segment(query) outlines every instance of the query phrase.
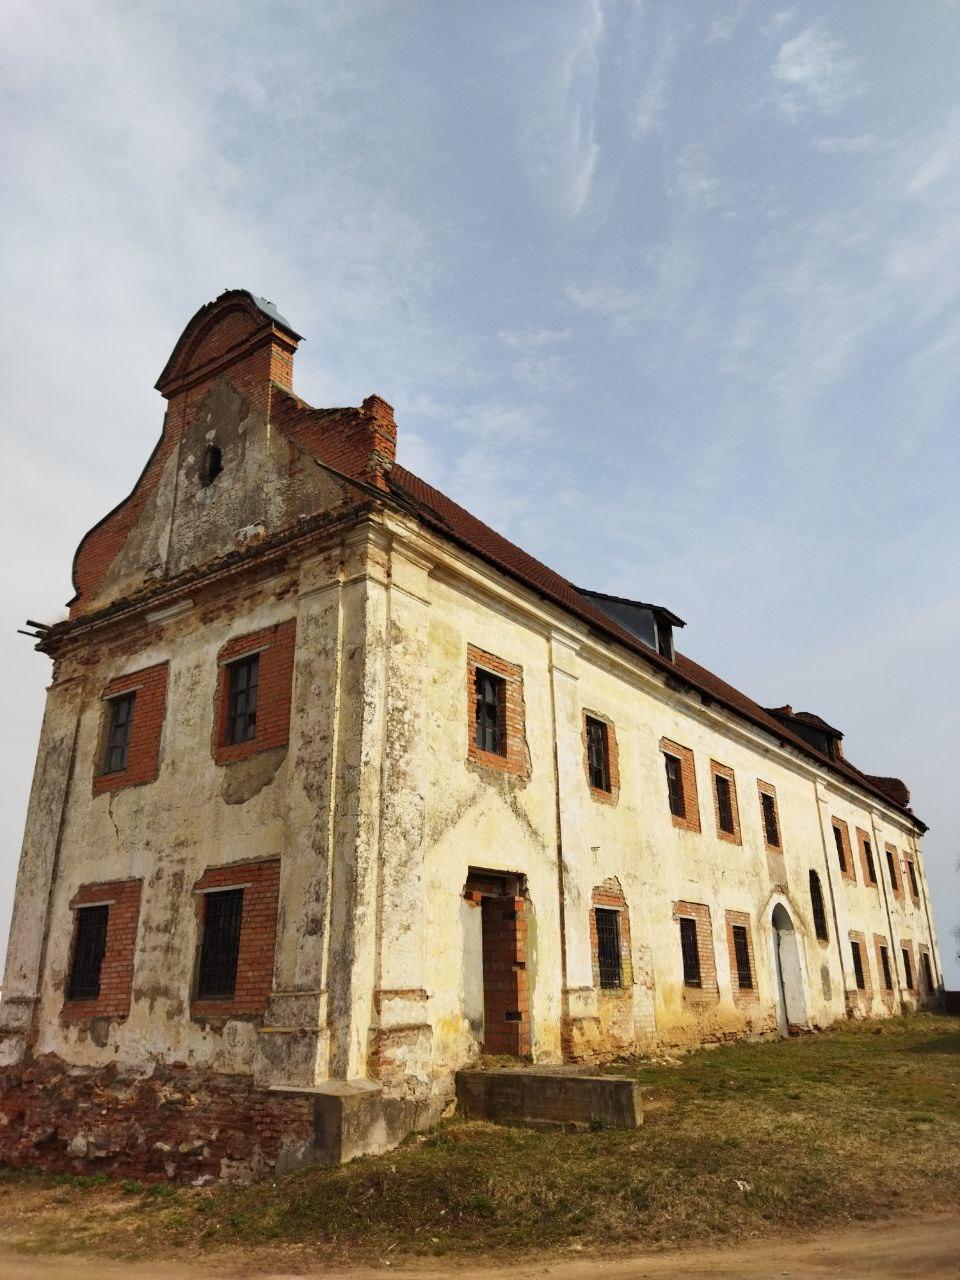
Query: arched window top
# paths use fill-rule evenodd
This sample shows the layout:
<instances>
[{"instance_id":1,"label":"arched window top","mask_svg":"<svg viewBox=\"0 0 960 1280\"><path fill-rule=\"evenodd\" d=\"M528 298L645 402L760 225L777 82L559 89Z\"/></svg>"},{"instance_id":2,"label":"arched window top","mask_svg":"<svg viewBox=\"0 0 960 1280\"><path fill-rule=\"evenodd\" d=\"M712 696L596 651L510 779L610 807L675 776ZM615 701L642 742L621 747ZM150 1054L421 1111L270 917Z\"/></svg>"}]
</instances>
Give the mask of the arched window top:
<instances>
[{"instance_id":1,"label":"arched window top","mask_svg":"<svg viewBox=\"0 0 960 1280\"><path fill-rule=\"evenodd\" d=\"M219 446L211 443L206 449L201 470L201 482L204 487L208 487L223 470L222 452Z\"/></svg>"}]
</instances>

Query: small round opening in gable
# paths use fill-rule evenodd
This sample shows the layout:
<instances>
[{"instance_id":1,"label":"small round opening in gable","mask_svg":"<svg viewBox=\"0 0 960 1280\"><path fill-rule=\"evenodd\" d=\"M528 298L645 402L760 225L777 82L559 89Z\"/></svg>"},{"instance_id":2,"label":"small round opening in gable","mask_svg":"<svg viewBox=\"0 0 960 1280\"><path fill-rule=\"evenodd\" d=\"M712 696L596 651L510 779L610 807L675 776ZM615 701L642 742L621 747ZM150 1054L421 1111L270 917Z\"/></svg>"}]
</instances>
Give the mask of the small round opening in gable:
<instances>
[{"instance_id":1,"label":"small round opening in gable","mask_svg":"<svg viewBox=\"0 0 960 1280\"><path fill-rule=\"evenodd\" d=\"M213 481L223 470L222 450L217 446L212 444L206 450L201 471L201 482L204 487L209 486Z\"/></svg>"}]
</instances>

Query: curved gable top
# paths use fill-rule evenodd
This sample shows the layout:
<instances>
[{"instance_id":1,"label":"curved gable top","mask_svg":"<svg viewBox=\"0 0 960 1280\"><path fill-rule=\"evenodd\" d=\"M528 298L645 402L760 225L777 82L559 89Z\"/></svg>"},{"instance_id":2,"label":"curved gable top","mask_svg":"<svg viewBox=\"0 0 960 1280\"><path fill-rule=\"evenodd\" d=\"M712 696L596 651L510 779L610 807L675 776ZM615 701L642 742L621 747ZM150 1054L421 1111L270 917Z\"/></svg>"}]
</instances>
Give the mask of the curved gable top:
<instances>
[{"instance_id":1,"label":"curved gable top","mask_svg":"<svg viewBox=\"0 0 960 1280\"><path fill-rule=\"evenodd\" d=\"M226 291L199 309L184 328L155 386L163 395L169 395L179 382L188 376L203 372L211 361L229 352L235 354L251 341L278 331L297 343L301 337L270 301L241 289Z\"/></svg>"}]
</instances>

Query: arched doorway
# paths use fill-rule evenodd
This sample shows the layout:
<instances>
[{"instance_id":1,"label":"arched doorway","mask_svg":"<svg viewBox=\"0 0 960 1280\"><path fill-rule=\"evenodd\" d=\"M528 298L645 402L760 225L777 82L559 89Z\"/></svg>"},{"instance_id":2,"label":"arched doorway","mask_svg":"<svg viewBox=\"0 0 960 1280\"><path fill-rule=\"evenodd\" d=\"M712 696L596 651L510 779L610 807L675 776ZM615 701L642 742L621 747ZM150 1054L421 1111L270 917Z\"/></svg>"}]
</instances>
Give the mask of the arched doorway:
<instances>
[{"instance_id":1,"label":"arched doorway","mask_svg":"<svg viewBox=\"0 0 960 1280\"><path fill-rule=\"evenodd\" d=\"M772 935L777 983L778 1006L777 1010L779 1027L782 1035L788 1035L790 1027L806 1023L806 1012L799 945L791 917L784 906L778 902L772 912Z\"/></svg>"}]
</instances>

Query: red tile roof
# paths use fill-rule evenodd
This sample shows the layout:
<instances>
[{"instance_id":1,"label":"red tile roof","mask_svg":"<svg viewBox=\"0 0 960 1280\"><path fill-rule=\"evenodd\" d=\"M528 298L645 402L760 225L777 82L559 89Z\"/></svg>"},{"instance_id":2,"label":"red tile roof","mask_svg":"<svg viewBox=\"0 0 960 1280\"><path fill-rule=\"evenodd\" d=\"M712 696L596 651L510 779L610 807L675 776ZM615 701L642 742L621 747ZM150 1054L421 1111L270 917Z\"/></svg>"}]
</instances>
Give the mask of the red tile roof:
<instances>
[{"instance_id":1,"label":"red tile roof","mask_svg":"<svg viewBox=\"0 0 960 1280\"><path fill-rule=\"evenodd\" d=\"M426 524L611 639L619 643L665 675L739 715L848 782L903 811L922 831L927 828L908 808L909 793L899 780L874 777L863 773L845 759L830 760L757 703L685 655L677 653L673 662L656 653L578 592L572 583L515 545L444 494L397 463L387 473L389 493ZM304 432L301 441L326 465L365 482L365 462L355 449L344 450L338 440L336 415L351 411L327 409L316 423L319 430ZM308 409L301 400L296 407Z\"/></svg>"}]
</instances>

